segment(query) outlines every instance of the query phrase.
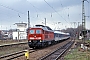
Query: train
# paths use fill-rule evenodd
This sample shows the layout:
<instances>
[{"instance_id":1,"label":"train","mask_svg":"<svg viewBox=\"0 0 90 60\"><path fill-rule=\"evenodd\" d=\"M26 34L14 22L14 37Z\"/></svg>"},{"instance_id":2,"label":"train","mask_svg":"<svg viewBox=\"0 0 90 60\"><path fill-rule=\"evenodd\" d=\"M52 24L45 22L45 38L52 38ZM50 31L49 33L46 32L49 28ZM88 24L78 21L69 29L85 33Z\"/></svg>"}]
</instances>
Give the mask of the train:
<instances>
[{"instance_id":1,"label":"train","mask_svg":"<svg viewBox=\"0 0 90 60\"><path fill-rule=\"evenodd\" d=\"M28 28L27 33L28 44L30 48L43 47L51 45L66 39L70 38L70 34L68 33L66 33L58 31L52 30L50 27L42 25L35 25L34 27Z\"/></svg>"}]
</instances>

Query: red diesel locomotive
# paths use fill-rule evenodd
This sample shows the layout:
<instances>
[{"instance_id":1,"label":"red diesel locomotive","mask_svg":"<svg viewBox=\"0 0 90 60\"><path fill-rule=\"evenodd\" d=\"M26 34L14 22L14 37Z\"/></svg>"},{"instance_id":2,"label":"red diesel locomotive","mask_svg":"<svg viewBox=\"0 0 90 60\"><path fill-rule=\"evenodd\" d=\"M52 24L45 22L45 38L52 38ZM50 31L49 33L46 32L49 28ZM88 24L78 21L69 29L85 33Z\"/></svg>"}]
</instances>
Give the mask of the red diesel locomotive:
<instances>
[{"instance_id":1,"label":"red diesel locomotive","mask_svg":"<svg viewBox=\"0 0 90 60\"><path fill-rule=\"evenodd\" d=\"M41 47L46 46L52 44L52 42L56 41L54 39L54 33L52 29L50 27L41 25L35 25L35 27L30 28L29 27L27 36L28 40L28 43L29 47L33 48L36 47Z\"/></svg>"}]
</instances>

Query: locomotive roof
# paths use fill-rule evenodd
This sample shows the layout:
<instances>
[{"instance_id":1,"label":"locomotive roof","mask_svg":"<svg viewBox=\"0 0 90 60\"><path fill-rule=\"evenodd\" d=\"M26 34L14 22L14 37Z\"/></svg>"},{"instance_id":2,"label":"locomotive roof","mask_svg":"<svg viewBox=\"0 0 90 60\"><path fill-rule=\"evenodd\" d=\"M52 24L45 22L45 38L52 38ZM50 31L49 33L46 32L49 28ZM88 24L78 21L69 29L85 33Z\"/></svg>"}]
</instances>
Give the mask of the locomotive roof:
<instances>
[{"instance_id":1,"label":"locomotive roof","mask_svg":"<svg viewBox=\"0 0 90 60\"><path fill-rule=\"evenodd\" d=\"M44 27L44 25L43 25L36 25L34 26L41 27L39 26Z\"/></svg>"},{"instance_id":2,"label":"locomotive roof","mask_svg":"<svg viewBox=\"0 0 90 60\"><path fill-rule=\"evenodd\" d=\"M50 27L42 25L36 25L32 28L42 28L44 30L53 31Z\"/></svg>"},{"instance_id":3,"label":"locomotive roof","mask_svg":"<svg viewBox=\"0 0 90 60\"><path fill-rule=\"evenodd\" d=\"M59 31L54 31L54 33L56 33L65 34L63 32Z\"/></svg>"},{"instance_id":4,"label":"locomotive roof","mask_svg":"<svg viewBox=\"0 0 90 60\"><path fill-rule=\"evenodd\" d=\"M54 31L54 33L65 34L65 35L69 35L69 33L65 33L60 31Z\"/></svg>"}]
</instances>

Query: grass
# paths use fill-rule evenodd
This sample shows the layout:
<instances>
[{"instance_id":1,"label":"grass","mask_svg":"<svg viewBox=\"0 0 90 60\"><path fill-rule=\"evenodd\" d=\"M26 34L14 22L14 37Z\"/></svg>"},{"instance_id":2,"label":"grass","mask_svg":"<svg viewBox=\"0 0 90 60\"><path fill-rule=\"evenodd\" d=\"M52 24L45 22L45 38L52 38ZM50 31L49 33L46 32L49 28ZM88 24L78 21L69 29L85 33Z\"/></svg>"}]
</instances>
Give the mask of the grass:
<instances>
[{"instance_id":1,"label":"grass","mask_svg":"<svg viewBox=\"0 0 90 60\"><path fill-rule=\"evenodd\" d=\"M8 54L19 51L23 50L29 47L28 46L27 44L24 45L16 46L3 48L2 50L0 47L0 56L7 54Z\"/></svg>"},{"instance_id":2,"label":"grass","mask_svg":"<svg viewBox=\"0 0 90 60\"><path fill-rule=\"evenodd\" d=\"M13 46L1 47L0 48L0 56L7 54L11 54L10 53L19 51L24 49L28 47L28 45L26 43L25 45ZM0 40L0 45L13 43L23 42L27 42L27 40L18 40L20 41L16 40Z\"/></svg>"},{"instance_id":3,"label":"grass","mask_svg":"<svg viewBox=\"0 0 90 60\"><path fill-rule=\"evenodd\" d=\"M8 49L0 52L0 56L4 55L5 54L9 54L13 52L16 52L23 49L14 48L12 49L8 50L10 49Z\"/></svg>"},{"instance_id":4,"label":"grass","mask_svg":"<svg viewBox=\"0 0 90 60\"><path fill-rule=\"evenodd\" d=\"M89 43L90 43L90 40L87 40L84 42Z\"/></svg>"},{"instance_id":5,"label":"grass","mask_svg":"<svg viewBox=\"0 0 90 60\"><path fill-rule=\"evenodd\" d=\"M76 49L72 49L64 58L66 59L63 60L90 60L90 51L83 51L85 52L77 50L80 48L78 48Z\"/></svg>"}]
</instances>

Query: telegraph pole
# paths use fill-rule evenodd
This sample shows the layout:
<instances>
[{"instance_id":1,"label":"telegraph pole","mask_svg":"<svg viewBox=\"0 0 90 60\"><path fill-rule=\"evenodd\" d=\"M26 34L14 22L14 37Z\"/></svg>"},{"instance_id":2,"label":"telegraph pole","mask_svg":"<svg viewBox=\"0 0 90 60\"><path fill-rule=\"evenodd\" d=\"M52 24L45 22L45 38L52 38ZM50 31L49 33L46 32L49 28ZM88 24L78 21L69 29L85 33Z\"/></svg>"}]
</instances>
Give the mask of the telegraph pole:
<instances>
[{"instance_id":1,"label":"telegraph pole","mask_svg":"<svg viewBox=\"0 0 90 60\"><path fill-rule=\"evenodd\" d=\"M29 14L29 10L28 12L28 29L30 26L30 21Z\"/></svg>"},{"instance_id":2,"label":"telegraph pole","mask_svg":"<svg viewBox=\"0 0 90 60\"><path fill-rule=\"evenodd\" d=\"M74 29L75 27L76 22L72 22L74 23Z\"/></svg>"},{"instance_id":3,"label":"telegraph pole","mask_svg":"<svg viewBox=\"0 0 90 60\"><path fill-rule=\"evenodd\" d=\"M78 40L79 38L79 30L80 32L79 27L79 23L81 22L78 22Z\"/></svg>"},{"instance_id":4,"label":"telegraph pole","mask_svg":"<svg viewBox=\"0 0 90 60\"><path fill-rule=\"evenodd\" d=\"M76 26L75 27L76 22L71 22L71 25L74 24L73 26L74 26L73 28L77 27Z\"/></svg>"},{"instance_id":5,"label":"telegraph pole","mask_svg":"<svg viewBox=\"0 0 90 60\"><path fill-rule=\"evenodd\" d=\"M46 25L46 17L45 19L45 27Z\"/></svg>"},{"instance_id":6,"label":"telegraph pole","mask_svg":"<svg viewBox=\"0 0 90 60\"><path fill-rule=\"evenodd\" d=\"M74 23L74 41L76 38L75 27L76 22L72 22Z\"/></svg>"}]
</instances>

